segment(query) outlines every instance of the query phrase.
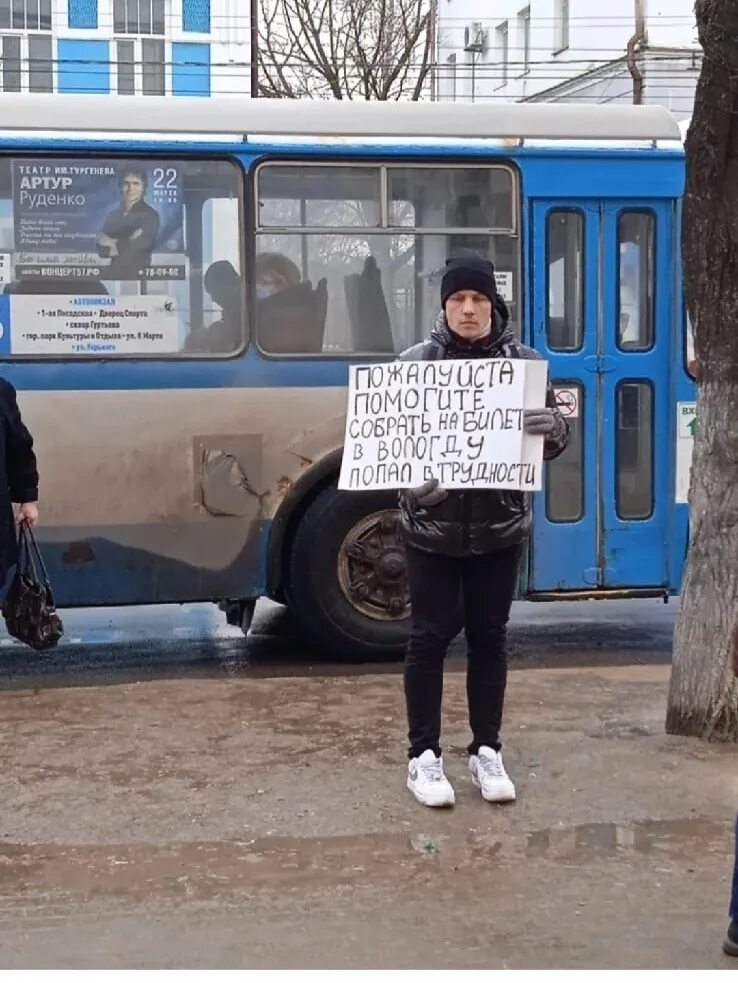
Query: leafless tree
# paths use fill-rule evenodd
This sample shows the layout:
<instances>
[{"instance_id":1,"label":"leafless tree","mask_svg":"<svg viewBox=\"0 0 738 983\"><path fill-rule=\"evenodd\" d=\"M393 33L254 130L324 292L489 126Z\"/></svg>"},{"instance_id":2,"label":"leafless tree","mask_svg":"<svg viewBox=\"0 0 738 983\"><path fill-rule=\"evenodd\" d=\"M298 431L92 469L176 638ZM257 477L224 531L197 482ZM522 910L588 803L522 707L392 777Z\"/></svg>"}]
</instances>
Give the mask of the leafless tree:
<instances>
[{"instance_id":1,"label":"leafless tree","mask_svg":"<svg viewBox=\"0 0 738 983\"><path fill-rule=\"evenodd\" d=\"M696 433L690 492L691 538L676 633L666 726L668 732L738 742L738 685L733 677L733 666L738 660L738 4L733 0L697 0L695 11L704 55L692 120L686 141L687 177L684 211L683 252L687 302L695 333L695 346L700 375Z\"/></svg>"},{"instance_id":2,"label":"leafless tree","mask_svg":"<svg viewBox=\"0 0 738 983\"><path fill-rule=\"evenodd\" d=\"M264 97L364 100L418 100L429 91L434 45L434 0L260 0L259 52L259 94Z\"/></svg>"}]
</instances>

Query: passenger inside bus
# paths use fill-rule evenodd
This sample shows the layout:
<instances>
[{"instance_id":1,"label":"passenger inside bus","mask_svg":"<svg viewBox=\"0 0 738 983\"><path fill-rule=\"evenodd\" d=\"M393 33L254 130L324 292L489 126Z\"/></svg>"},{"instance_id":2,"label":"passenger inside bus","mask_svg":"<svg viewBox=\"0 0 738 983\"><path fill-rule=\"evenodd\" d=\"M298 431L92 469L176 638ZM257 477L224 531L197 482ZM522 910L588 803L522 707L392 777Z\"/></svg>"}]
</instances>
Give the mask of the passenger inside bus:
<instances>
[{"instance_id":1,"label":"passenger inside bus","mask_svg":"<svg viewBox=\"0 0 738 983\"><path fill-rule=\"evenodd\" d=\"M302 280L298 267L287 257L279 253L262 253L256 257L256 283L258 306L259 335L262 348L269 353L279 354L301 352L318 354L322 351L327 309L327 282L325 278L320 280L314 290L310 280Z\"/></svg>"},{"instance_id":2,"label":"passenger inside bus","mask_svg":"<svg viewBox=\"0 0 738 983\"><path fill-rule=\"evenodd\" d=\"M184 345L184 351L190 352L228 353L238 350L242 338L241 321L241 280L230 261L217 261L209 266L203 281L205 289L214 302L221 307L221 318L210 325L191 332Z\"/></svg>"}]
</instances>

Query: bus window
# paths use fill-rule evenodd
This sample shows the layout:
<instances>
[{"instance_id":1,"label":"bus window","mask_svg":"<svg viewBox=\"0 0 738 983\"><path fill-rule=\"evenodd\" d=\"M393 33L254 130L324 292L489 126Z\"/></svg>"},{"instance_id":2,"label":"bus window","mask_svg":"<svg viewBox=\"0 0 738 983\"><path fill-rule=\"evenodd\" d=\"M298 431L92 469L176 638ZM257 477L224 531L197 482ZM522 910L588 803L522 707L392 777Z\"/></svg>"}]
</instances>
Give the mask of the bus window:
<instances>
[{"instance_id":1,"label":"bus window","mask_svg":"<svg viewBox=\"0 0 738 983\"><path fill-rule=\"evenodd\" d=\"M686 300L684 306L685 330L685 353L686 371L691 378L697 380L699 376L699 369L695 351L694 332L692 322L686 307Z\"/></svg>"},{"instance_id":2,"label":"bus window","mask_svg":"<svg viewBox=\"0 0 738 983\"><path fill-rule=\"evenodd\" d=\"M617 388L616 472L616 510L619 517L628 520L647 519L652 515L654 496L653 445L653 394L650 384L645 382L623 382Z\"/></svg>"},{"instance_id":3,"label":"bus window","mask_svg":"<svg viewBox=\"0 0 738 983\"><path fill-rule=\"evenodd\" d=\"M629 351L642 351L650 349L654 342L654 311L655 307L654 256L655 224L653 215L649 212L628 211L621 214L618 222L619 286L617 320L618 328L618 348Z\"/></svg>"},{"instance_id":4,"label":"bus window","mask_svg":"<svg viewBox=\"0 0 738 983\"><path fill-rule=\"evenodd\" d=\"M553 522L576 522L584 517L584 451L583 428L585 416L584 387L579 384L557 380L557 385L574 391L578 407L578 415L566 418L571 432L569 442L563 453L556 459L548 463L547 479L545 483L545 495L546 517Z\"/></svg>"},{"instance_id":5,"label":"bus window","mask_svg":"<svg viewBox=\"0 0 738 983\"><path fill-rule=\"evenodd\" d=\"M167 357L193 353L229 355L243 348L243 323L241 245L241 173L230 161L204 161L134 157L73 158L67 157L0 158L0 317L6 329L0 338L0 357Z\"/></svg>"},{"instance_id":6,"label":"bus window","mask_svg":"<svg viewBox=\"0 0 738 983\"><path fill-rule=\"evenodd\" d=\"M380 226L380 168L348 165L344 166L317 166L307 168L285 165L262 170L259 191L259 225L263 227L360 228ZM299 196L294 198L294 189L299 189Z\"/></svg>"},{"instance_id":7,"label":"bus window","mask_svg":"<svg viewBox=\"0 0 738 983\"><path fill-rule=\"evenodd\" d=\"M498 285L511 310L513 323L516 327L519 259L519 242L512 227L515 208L512 171L501 167L434 168L426 166L278 164L263 164L257 172L256 315L258 344L266 354L395 354L427 335L439 310L439 284L447 254L460 246L475 248L490 257L498 272ZM505 231L490 229L498 221Z\"/></svg>"},{"instance_id":8,"label":"bus window","mask_svg":"<svg viewBox=\"0 0 738 983\"><path fill-rule=\"evenodd\" d=\"M430 172L426 167L398 167L388 169L389 201L389 225L394 226L437 230L477 228L513 232L515 227L513 202L512 173L504 167L472 168L437 168Z\"/></svg>"},{"instance_id":9,"label":"bus window","mask_svg":"<svg viewBox=\"0 0 738 983\"><path fill-rule=\"evenodd\" d=\"M569 210L556 210L549 213L547 221L547 259L548 297L546 327L548 347L554 351L576 351L583 346L584 308L584 292L583 288L584 268L583 252L584 244L584 218L581 213Z\"/></svg>"}]
</instances>

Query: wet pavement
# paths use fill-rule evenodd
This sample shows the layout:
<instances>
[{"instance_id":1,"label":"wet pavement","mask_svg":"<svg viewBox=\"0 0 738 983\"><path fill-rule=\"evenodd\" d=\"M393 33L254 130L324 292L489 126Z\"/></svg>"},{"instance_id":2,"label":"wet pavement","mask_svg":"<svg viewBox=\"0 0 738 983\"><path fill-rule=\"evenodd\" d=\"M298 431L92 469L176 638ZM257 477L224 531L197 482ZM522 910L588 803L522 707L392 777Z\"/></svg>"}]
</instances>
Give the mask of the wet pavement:
<instances>
[{"instance_id":1,"label":"wet pavement","mask_svg":"<svg viewBox=\"0 0 738 983\"><path fill-rule=\"evenodd\" d=\"M223 614L212 604L62 611L66 633L57 651L35 655L0 632L0 688L34 685L86 685L142 679L241 675L264 677L312 674L399 673L402 666L395 661L355 666L327 658L325 654L308 648L283 607L261 600L247 642L239 629L227 625ZM514 666L570 666L594 664L668 664L678 603L650 599L633 601L538 603L515 603L509 633L510 662ZM448 666L451 671L464 669L463 638L452 645Z\"/></svg>"},{"instance_id":2,"label":"wet pavement","mask_svg":"<svg viewBox=\"0 0 738 983\"><path fill-rule=\"evenodd\" d=\"M224 624L222 614L207 606L64 613L68 636L56 654L39 656L0 638L0 794L5 805L0 838L0 967L129 968L211 967L500 968L737 968L719 949L726 926L734 810L738 801L737 749L666 736L663 724L675 606L648 601L516 606L511 633L512 664L503 737L506 764L518 788L518 802L501 808L484 804L469 778L462 650L458 645L449 661L444 714L446 768L458 794L454 810L431 811L416 804L404 787L404 712L398 664L342 667L300 647L281 608L263 604L249 640Z\"/></svg>"}]
</instances>

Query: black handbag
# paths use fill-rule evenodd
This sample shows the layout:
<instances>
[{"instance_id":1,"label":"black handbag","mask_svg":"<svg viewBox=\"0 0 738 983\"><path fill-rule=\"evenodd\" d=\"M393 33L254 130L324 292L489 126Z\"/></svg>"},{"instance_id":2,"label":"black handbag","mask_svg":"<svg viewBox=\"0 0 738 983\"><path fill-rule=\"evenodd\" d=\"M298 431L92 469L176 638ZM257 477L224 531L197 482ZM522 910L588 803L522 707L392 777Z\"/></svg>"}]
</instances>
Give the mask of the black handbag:
<instances>
[{"instance_id":1,"label":"black handbag","mask_svg":"<svg viewBox=\"0 0 738 983\"><path fill-rule=\"evenodd\" d=\"M41 554L30 526L25 520L19 524L18 539L18 558L16 571L2 607L2 611L9 634L36 650L53 649L63 635L63 624L56 611L51 586Z\"/></svg>"}]
</instances>

